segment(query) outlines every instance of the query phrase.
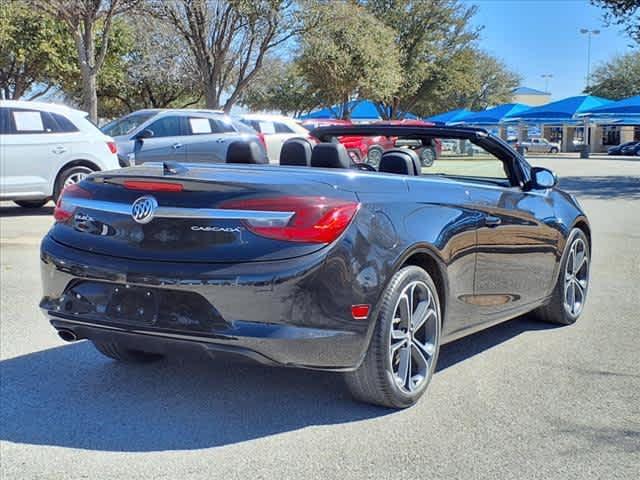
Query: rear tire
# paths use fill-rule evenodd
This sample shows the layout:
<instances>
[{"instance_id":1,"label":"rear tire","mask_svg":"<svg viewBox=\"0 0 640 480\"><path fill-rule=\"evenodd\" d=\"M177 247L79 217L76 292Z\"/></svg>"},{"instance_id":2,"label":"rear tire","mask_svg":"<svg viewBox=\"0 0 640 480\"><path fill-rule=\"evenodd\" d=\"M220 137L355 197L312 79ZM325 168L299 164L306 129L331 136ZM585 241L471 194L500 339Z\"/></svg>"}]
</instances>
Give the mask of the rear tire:
<instances>
[{"instance_id":1,"label":"rear tire","mask_svg":"<svg viewBox=\"0 0 640 480\"><path fill-rule=\"evenodd\" d=\"M47 199L42 199L40 200L18 200L14 201L14 203L21 207L34 209L43 207L49 200Z\"/></svg>"},{"instance_id":2,"label":"rear tire","mask_svg":"<svg viewBox=\"0 0 640 480\"><path fill-rule=\"evenodd\" d=\"M551 148L550 153L552 154L556 154L558 153L558 149L556 147L552 147L554 148Z\"/></svg>"},{"instance_id":3,"label":"rear tire","mask_svg":"<svg viewBox=\"0 0 640 480\"><path fill-rule=\"evenodd\" d=\"M548 323L559 325L569 325L576 322L583 310L586 301L588 289L590 264L590 249L587 237L581 229L574 228L570 233L567 241L556 284L549 303L535 310L533 314L538 320Z\"/></svg>"},{"instance_id":4,"label":"rear tire","mask_svg":"<svg viewBox=\"0 0 640 480\"><path fill-rule=\"evenodd\" d=\"M126 348L122 345L116 342L103 342L92 340L93 344L98 351L109 358L126 363L149 363L161 360L163 356L159 354L155 354Z\"/></svg>"},{"instance_id":5,"label":"rear tire","mask_svg":"<svg viewBox=\"0 0 640 480\"><path fill-rule=\"evenodd\" d=\"M53 197L54 202L57 202L57 200L64 187L70 184L77 183L96 171L86 166L79 165L66 168L59 173L54 186Z\"/></svg>"},{"instance_id":6,"label":"rear tire","mask_svg":"<svg viewBox=\"0 0 640 480\"><path fill-rule=\"evenodd\" d=\"M441 321L440 306L437 291L433 281L426 271L416 266L407 266L398 271L391 280L382 297L380 309L368 350L362 363L356 371L344 373L347 386L355 398L364 402L391 408L405 408L415 404L424 393L433 375L439 351Z\"/></svg>"}]
</instances>

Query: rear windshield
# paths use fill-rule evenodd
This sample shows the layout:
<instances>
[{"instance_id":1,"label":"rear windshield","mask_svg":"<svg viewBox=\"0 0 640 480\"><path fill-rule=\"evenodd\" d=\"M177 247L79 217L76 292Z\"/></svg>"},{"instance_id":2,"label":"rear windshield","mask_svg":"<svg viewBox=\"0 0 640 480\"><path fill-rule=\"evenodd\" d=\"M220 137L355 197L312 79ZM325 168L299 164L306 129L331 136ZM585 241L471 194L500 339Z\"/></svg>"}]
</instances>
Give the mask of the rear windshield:
<instances>
[{"instance_id":1,"label":"rear windshield","mask_svg":"<svg viewBox=\"0 0 640 480\"><path fill-rule=\"evenodd\" d=\"M110 136L117 136L128 135L138 128L138 127L156 114L155 112L142 112L138 113L134 113L113 121L102 127L102 132Z\"/></svg>"}]
</instances>

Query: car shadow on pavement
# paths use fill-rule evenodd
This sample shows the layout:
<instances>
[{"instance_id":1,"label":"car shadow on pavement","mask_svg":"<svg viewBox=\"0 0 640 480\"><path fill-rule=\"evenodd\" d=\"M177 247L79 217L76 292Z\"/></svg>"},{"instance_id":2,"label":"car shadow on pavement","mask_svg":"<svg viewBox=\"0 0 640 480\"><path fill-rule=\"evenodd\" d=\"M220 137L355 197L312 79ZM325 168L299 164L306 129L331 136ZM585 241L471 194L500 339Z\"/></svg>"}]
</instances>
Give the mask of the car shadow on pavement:
<instances>
[{"instance_id":1,"label":"car shadow on pavement","mask_svg":"<svg viewBox=\"0 0 640 480\"><path fill-rule=\"evenodd\" d=\"M15 217L38 216L52 216L53 214L54 207L47 204L46 206L38 208L25 208L17 206L0 206L0 217Z\"/></svg>"},{"instance_id":2,"label":"car shadow on pavement","mask_svg":"<svg viewBox=\"0 0 640 480\"><path fill-rule=\"evenodd\" d=\"M176 358L150 365L125 365L103 358L86 340L0 361L0 440L21 443L57 446L91 450L136 452L199 449L227 445L316 425L347 423L392 414L392 410L359 403L352 400L340 377L333 373L261 366L221 358L212 360L208 357ZM438 370L448 368L486 349L501 343L525 331L546 327L524 319L514 320L442 347Z\"/></svg>"},{"instance_id":3,"label":"car shadow on pavement","mask_svg":"<svg viewBox=\"0 0 640 480\"><path fill-rule=\"evenodd\" d=\"M560 177L559 187L567 192L575 194L582 198L605 199L640 199L640 177L626 176L569 176L565 177Z\"/></svg>"},{"instance_id":4,"label":"car shadow on pavement","mask_svg":"<svg viewBox=\"0 0 640 480\"><path fill-rule=\"evenodd\" d=\"M436 372L444 370L458 363L468 359L480 353L503 343L525 332L540 330L548 330L558 328L557 325L541 322L534 319L529 315L525 315L480 331L474 334L469 335L442 346L440 352ZM436 382L438 377L433 377Z\"/></svg>"}]
</instances>

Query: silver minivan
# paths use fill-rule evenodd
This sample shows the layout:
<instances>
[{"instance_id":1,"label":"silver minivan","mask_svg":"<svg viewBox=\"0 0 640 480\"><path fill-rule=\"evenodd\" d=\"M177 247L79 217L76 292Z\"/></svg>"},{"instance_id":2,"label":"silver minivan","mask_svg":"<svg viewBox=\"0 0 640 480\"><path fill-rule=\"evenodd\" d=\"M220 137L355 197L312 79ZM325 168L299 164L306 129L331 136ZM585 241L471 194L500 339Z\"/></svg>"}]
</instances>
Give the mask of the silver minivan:
<instances>
[{"instance_id":1,"label":"silver minivan","mask_svg":"<svg viewBox=\"0 0 640 480\"><path fill-rule=\"evenodd\" d=\"M262 142L257 133L251 128L221 112L208 110L172 109L150 109L137 111L106 124L102 129L104 133L113 137L117 144L119 159L122 166L136 165L148 162L177 161L195 163L225 163L228 145L235 140Z\"/></svg>"}]
</instances>

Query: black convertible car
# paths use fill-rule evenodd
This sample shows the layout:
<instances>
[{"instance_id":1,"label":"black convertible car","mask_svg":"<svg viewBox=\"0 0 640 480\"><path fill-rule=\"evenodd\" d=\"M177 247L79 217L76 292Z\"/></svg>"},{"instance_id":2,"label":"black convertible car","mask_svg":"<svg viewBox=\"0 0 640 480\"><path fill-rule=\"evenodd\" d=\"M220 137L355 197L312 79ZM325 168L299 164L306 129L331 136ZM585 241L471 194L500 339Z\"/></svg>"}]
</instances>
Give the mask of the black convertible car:
<instances>
[{"instance_id":1,"label":"black convertible car","mask_svg":"<svg viewBox=\"0 0 640 480\"><path fill-rule=\"evenodd\" d=\"M359 400L397 408L411 406L424 392L434 372L440 344L531 311L543 321L566 325L575 322L583 309L587 293L591 239L589 222L575 199L556 187L557 179L548 169L532 167L505 142L481 129L391 125L323 127L312 132L321 142L314 146L299 138L284 144L279 166L265 164L264 150L257 144L237 142L230 145L226 164L151 164L95 174L63 191L55 210L55 223L42 242L41 258L44 293L40 306L64 340L88 339L105 355L122 361L145 362L184 348L238 354L265 364L342 371L349 388ZM337 138L346 135L380 135L429 143L436 139L460 147L448 149L429 167L422 167L416 152L408 148L393 148L382 155L377 172L370 165L354 164Z\"/></svg>"}]
</instances>

